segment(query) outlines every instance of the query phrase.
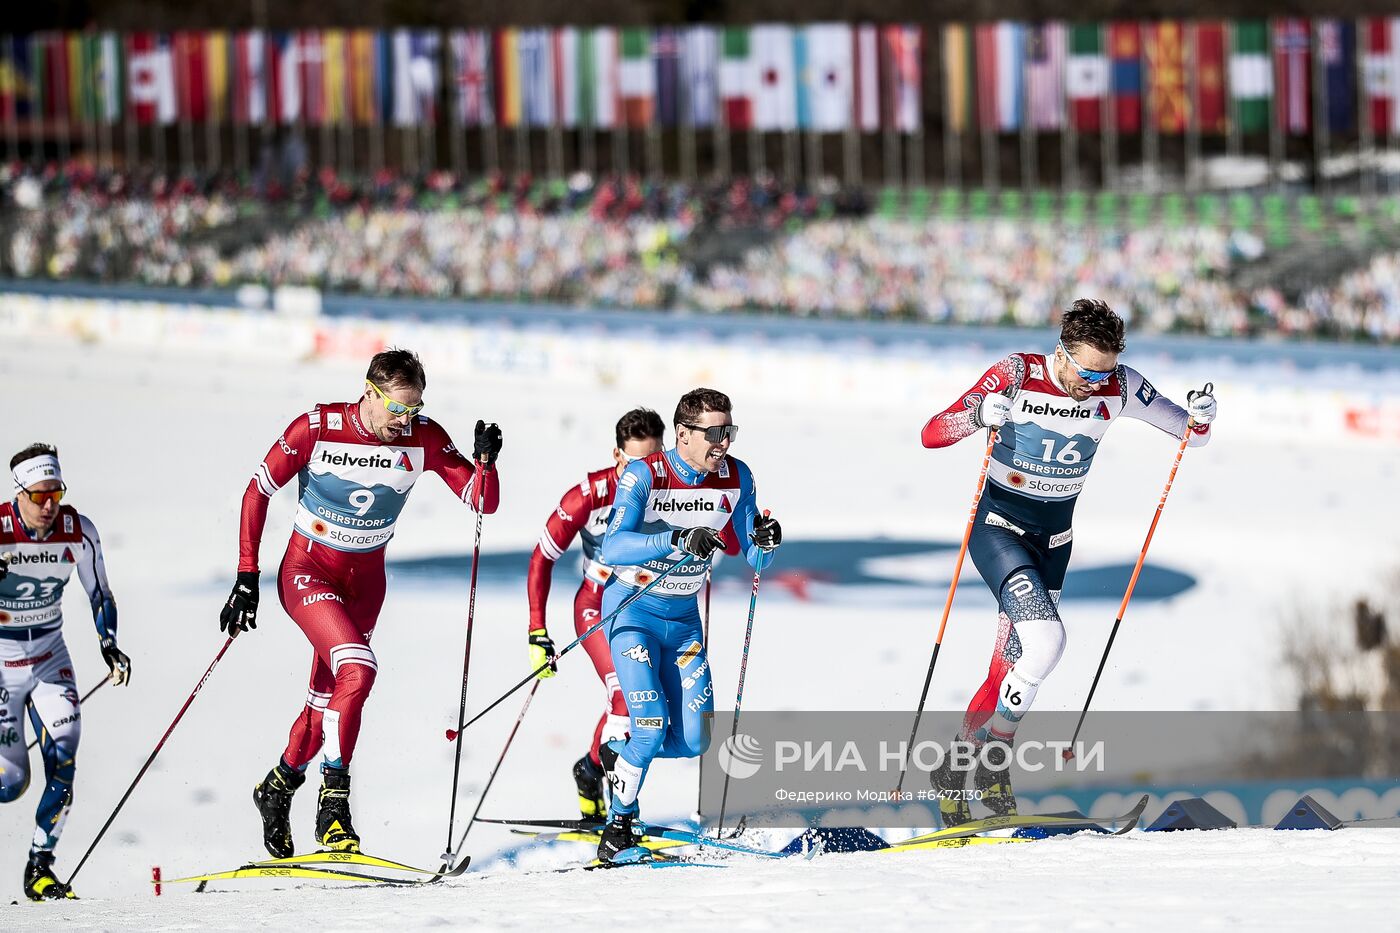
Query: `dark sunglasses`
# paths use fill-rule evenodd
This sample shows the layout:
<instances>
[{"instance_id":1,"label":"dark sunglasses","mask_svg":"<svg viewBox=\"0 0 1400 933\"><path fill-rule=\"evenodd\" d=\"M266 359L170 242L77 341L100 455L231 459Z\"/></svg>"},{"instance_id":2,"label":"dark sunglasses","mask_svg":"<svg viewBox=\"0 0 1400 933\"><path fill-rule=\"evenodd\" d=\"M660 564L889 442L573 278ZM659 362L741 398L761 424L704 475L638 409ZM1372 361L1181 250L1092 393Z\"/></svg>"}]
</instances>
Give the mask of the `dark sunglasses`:
<instances>
[{"instance_id":1,"label":"dark sunglasses","mask_svg":"<svg viewBox=\"0 0 1400 933\"><path fill-rule=\"evenodd\" d=\"M704 427L694 424L682 423L682 426L692 430L702 432L707 444L718 444L727 439L731 442L737 439L738 426L733 424Z\"/></svg>"},{"instance_id":2,"label":"dark sunglasses","mask_svg":"<svg viewBox=\"0 0 1400 933\"><path fill-rule=\"evenodd\" d=\"M33 504L42 506L46 502L51 501L57 504L64 498L66 491L66 485L62 485L59 489L42 491L26 489L21 490L20 494L27 497Z\"/></svg>"}]
</instances>

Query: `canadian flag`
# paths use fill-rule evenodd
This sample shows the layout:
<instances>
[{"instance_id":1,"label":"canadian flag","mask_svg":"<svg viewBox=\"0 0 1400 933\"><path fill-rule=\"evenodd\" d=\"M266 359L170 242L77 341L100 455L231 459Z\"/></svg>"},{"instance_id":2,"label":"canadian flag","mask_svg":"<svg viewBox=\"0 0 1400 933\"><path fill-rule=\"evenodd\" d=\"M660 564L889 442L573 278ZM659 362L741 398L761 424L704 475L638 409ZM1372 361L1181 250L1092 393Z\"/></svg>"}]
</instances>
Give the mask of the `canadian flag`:
<instances>
[{"instance_id":1,"label":"canadian flag","mask_svg":"<svg viewBox=\"0 0 1400 933\"><path fill-rule=\"evenodd\" d=\"M131 111L138 124L158 123L167 125L175 122L178 110L172 55L169 36L146 32L139 32L128 35L128 82Z\"/></svg>"}]
</instances>

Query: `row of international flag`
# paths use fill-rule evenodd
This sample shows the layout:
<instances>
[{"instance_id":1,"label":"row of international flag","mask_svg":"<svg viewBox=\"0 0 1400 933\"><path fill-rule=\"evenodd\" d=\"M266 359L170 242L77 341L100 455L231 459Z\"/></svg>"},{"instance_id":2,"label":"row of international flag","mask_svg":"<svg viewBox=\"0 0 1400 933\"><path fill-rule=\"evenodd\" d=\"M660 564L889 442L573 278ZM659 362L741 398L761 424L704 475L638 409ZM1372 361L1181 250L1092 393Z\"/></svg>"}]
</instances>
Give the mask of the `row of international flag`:
<instances>
[{"instance_id":1,"label":"row of international flag","mask_svg":"<svg viewBox=\"0 0 1400 933\"><path fill-rule=\"evenodd\" d=\"M1352 132L1362 118L1376 134L1400 134L1400 17L1283 19L944 24L930 44L921 25L824 23L793 25L647 27L148 32L56 32L0 36L0 119L8 125L35 119L73 124L220 122L238 124L420 126L447 119L464 126L565 128L728 127L734 130L909 133L923 130L925 86L938 89L943 126L951 132L1044 131L1198 133L1254 132L1272 127L1303 136L1324 123L1332 132Z\"/></svg>"}]
</instances>

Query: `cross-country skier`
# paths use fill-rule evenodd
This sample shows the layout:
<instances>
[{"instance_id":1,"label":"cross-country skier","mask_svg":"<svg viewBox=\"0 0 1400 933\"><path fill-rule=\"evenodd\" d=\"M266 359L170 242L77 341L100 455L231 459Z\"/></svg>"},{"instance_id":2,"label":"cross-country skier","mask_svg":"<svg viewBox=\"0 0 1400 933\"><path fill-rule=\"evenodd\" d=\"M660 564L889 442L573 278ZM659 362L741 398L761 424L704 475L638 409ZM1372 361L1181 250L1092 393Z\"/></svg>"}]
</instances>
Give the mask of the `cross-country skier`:
<instances>
[{"instance_id":1,"label":"cross-country skier","mask_svg":"<svg viewBox=\"0 0 1400 933\"><path fill-rule=\"evenodd\" d=\"M100 538L92 521L69 505L59 505L66 492L56 447L38 442L13 455L10 464L16 497L0 506L0 803L15 801L26 791L30 777L24 718L26 712L39 740L47 782L36 809L36 827L24 876L24 891L31 900L71 898L74 893L52 873L54 854L71 802L80 729L79 698L71 660L62 635L62 594L75 568L91 606L102 655L115 685L129 682L132 662L117 646L117 609L107 579Z\"/></svg>"},{"instance_id":2,"label":"cross-country skier","mask_svg":"<svg viewBox=\"0 0 1400 933\"><path fill-rule=\"evenodd\" d=\"M987 677L970 702L958 738L964 749L978 752L973 782L982 802L998 815L1014 814L1016 805L1006 764L1018 724L1063 653L1066 633L1057 608L1072 546L1072 517L1075 503L1106 430L1119 415L1142 420L1179 439L1190 431L1189 446L1206 445L1217 402L1210 394L1191 392L1185 411L1162 394L1133 369L1117 362L1125 347L1123 320L1102 301L1080 298L1063 315L1059 344L1052 354L1013 353L992 366L978 383L924 425L921 442L928 448L946 447L985 428L1000 429L967 550L999 604L999 627ZM951 753L931 776L945 825L953 826L970 820L965 771L955 768ZM1004 748L981 749L990 742L1006 743Z\"/></svg>"},{"instance_id":3,"label":"cross-country skier","mask_svg":"<svg viewBox=\"0 0 1400 933\"><path fill-rule=\"evenodd\" d=\"M630 711L630 738L605 744L600 754L612 791L609 819L602 833L597 856L606 862L638 844L633 822L638 812L638 795L651 762L658 757L697 757L708 747L713 690L697 598L712 558L726 543L743 542L746 559L756 568L766 567L783 536L778 521L758 514L752 473L747 465L727 454L737 434L730 398L714 389L699 388L683 395L673 417L677 446L628 465L620 481L611 520L602 545L602 560L610 565L639 567L636 578L611 577L605 590L601 612L607 617L641 587L690 555L694 559L677 568L619 614L608 626L612 659Z\"/></svg>"},{"instance_id":4,"label":"cross-country skier","mask_svg":"<svg viewBox=\"0 0 1400 933\"><path fill-rule=\"evenodd\" d=\"M329 850L360 851L349 804L350 770L364 704L376 679L377 661L370 642L385 594L384 552L412 487L424 472L436 472L458 497L486 515L496 511L499 495L495 462L503 441L498 426L477 421L472 460L463 457L443 428L420 413L427 378L416 354L392 348L375 355L369 364L363 394L356 401L320 404L295 419L271 447L243 495L237 581L220 614L220 627L234 634L255 627L260 593L258 553L270 497L295 476L298 481L298 503L294 528L276 580L280 604L311 642L314 652L307 703L294 722L282 758L255 787L253 797L262 817L265 847L276 858L294 854L289 817L292 794L305 781L305 769L319 751L324 755L316 827L316 843Z\"/></svg>"},{"instance_id":5,"label":"cross-country skier","mask_svg":"<svg viewBox=\"0 0 1400 933\"><path fill-rule=\"evenodd\" d=\"M624 414L615 425L614 465L589 473L582 482L568 489L549 518L531 557L528 574L530 663L534 669L553 659L556 650L546 627L547 604L555 562L563 556L576 536L582 537L584 578L574 598L574 629L579 636L598 622L604 587L613 575L635 582L642 569L635 567L613 567L599 560L599 551L621 474L627 465L662 450L665 427L660 415L650 409L638 408ZM608 706L598 720L589 749L572 767L582 814L586 818L602 817L605 808L603 771L599 756L600 742L627 736L628 708L615 672L606 635L600 628L582 643L607 691ZM551 666L541 671L540 678L555 676Z\"/></svg>"}]
</instances>

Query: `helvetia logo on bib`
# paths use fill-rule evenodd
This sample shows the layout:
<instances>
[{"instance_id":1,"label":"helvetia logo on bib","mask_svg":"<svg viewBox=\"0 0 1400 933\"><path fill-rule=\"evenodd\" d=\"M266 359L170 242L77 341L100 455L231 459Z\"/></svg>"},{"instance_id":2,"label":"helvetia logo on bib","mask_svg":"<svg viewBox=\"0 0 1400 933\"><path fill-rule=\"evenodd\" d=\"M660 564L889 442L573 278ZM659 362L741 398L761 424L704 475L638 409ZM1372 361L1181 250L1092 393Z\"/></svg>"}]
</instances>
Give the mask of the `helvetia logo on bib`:
<instances>
[{"instance_id":1,"label":"helvetia logo on bib","mask_svg":"<svg viewBox=\"0 0 1400 933\"><path fill-rule=\"evenodd\" d=\"M732 508L727 496L728 495L722 495L719 505L719 511L725 513L732 513Z\"/></svg>"},{"instance_id":2,"label":"helvetia logo on bib","mask_svg":"<svg viewBox=\"0 0 1400 933\"><path fill-rule=\"evenodd\" d=\"M1100 401L1094 413L1093 417L1097 420L1110 420L1110 413L1106 405L1103 401Z\"/></svg>"},{"instance_id":3,"label":"helvetia logo on bib","mask_svg":"<svg viewBox=\"0 0 1400 933\"><path fill-rule=\"evenodd\" d=\"M394 466L395 470L406 471L412 471L412 464L406 453L400 452Z\"/></svg>"},{"instance_id":4,"label":"helvetia logo on bib","mask_svg":"<svg viewBox=\"0 0 1400 933\"><path fill-rule=\"evenodd\" d=\"M61 563L76 563L76 559L70 547L65 547L65 549L61 556Z\"/></svg>"},{"instance_id":5,"label":"helvetia logo on bib","mask_svg":"<svg viewBox=\"0 0 1400 933\"><path fill-rule=\"evenodd\" d=\"M746 779L756 774L761 768L763 759L762 746L753 736L743 733L735 733L723 743L718 752L719 763L722 770L732 778L739 780Z\"/></svg>"}]
</instances>

